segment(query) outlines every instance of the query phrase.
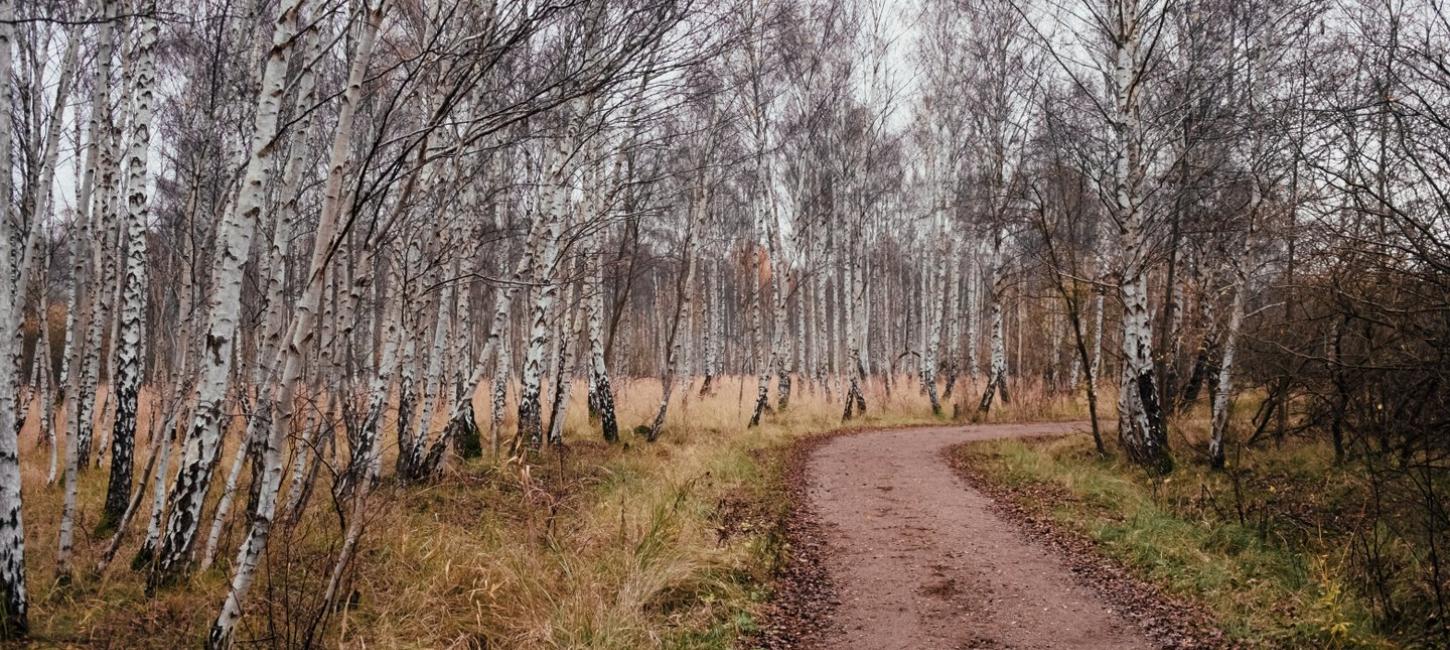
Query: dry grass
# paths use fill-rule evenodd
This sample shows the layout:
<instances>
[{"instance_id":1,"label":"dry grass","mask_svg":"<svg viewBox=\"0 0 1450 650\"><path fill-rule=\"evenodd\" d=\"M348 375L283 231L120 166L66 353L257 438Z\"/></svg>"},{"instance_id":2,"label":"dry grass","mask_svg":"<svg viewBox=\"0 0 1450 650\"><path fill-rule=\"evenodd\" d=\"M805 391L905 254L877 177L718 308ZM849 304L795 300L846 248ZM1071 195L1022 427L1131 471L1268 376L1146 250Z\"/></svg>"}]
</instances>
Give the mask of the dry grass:
<instances>
[{"instance_id":1,"label":"dry grass","mask_svg":"<svg viewBox=\"0 0 1450 650\"><path fill-rule=\"evenodd\" d=\"M1213 471L1207 466L1204 451L1209 426L1207 408L1200 408L1175 422L1173 439L1178 466L1168 477L1154 477L1131 465L1116 448L1115 436L1107 436L1113 457L1101 460L1083 437L1030 441L995 441L962 446L956 452L990 479L1018 490L1028 508L1094 540L1101 550L1143 577L1176 594L1204 603L1230 638L1247 647L1320 648L1421 647L1410 640L1420 631L1413 620L1394 630L1376 625L1368 598L1353 586L1352 537L1364 508L1364 477L1352 467L1334 465L1332 448L1322 441L1292 439L1281 445L1231 446L1228 471ZM1246 431L1260 398L1245 394L1234 409L1235 431Z\"/></svg>"},{"instance_id":2,"label":"dry grass","mask_svg":"<svg viewBox=\"0 0 1450 650\"><path fill-rule=\"evenodd\" d=\"M575 390L566 421L567 450L547 450L527 464L486 459L450 466L447 478L433 486L403 488L386 480L367 505L367 529L343 607L325 616L317 600L339 544L342 511L330 501L325 474L302 521L275 534L238 639L268 647L327 646L385 648L509 647L532 648L726 648L755 626L753 615L768 597L769 577L782 549L774 532L784 505L778 452L801 435L840 428L840 403L798 381L791 407L755 429L746 429L755 379L727 378L712 396L697 397L699 382L673 403L663 438L649 445L630 431L651 419L659 400L659 382L635 379L618 388L622 445L604 445L586 416L582 387ZM34 421L25 431L24 482L33 632L40 647L83 645L168 648L197 644L223 596L230 556L244 531L240 520L230 525L217 567L154 595L144 594L144 579L127 566L146 513L133 523L129 542L105 575L91 570L108 540L91 537L105 489L105 469L85 471L81 483L75 583L60 587L54 579L55 540L62 498L60 486L45 486L46 451L36 443ZM917 386L902 379L888 397L880 384L868 387L869 414L851 425L874 427L936 422ZM992 411L989 421L1080 418L1084 407L1069 397L1051 397L1027 386L1012 405ZM958 385L958 398L975 402L981 388Z\"/></svg>"}]
</instances>

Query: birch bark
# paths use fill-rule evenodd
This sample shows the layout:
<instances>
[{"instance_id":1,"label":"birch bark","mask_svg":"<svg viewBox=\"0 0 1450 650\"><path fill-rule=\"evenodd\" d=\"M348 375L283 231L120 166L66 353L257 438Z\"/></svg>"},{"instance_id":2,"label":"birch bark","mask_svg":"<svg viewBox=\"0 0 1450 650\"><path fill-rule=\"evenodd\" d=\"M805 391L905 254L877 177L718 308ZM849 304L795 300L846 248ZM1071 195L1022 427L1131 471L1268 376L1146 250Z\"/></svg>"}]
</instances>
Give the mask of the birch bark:
<instances>
[{"instance_id":1,"label":"birch bark","mask_svg":"<svg viewBox=\"0 0 1450 650\"><path fill-rule=\"evenodd\" d=\"M129 503L132 486L133 461L144 348L142 338L146 308L147 280L147 229L148 201L146 168L149 152L153 96L156 71L154 53L158 30L157 21L148 13L154 13L154 0L138 14L133 105L131 109L131 137L126 158L128 219L126 229L126 252L122 299L119 316L115 386L116 415L111 441L111 461L107 495L102 514L101 528L105 529L124 514Z\"/></svg>"},{"instance_id":2,"label":"birch bark","mask_svg":"<svg viewBox=\"0 0 1450 650\"><path fill-rule=\"evenodd\" d=\"M0 266L6 276L0 279L0 304L3 308L4 335L0 337L0 512L0 567L0 639L22 638L28 633L27 602L19 456L15 393L10 387L16 383L17 367L12 362L15 338L7 333L19 330L19 310L12 307L24 294L25 277L29 266L24 259L26 248L17 250L11 230L13 218L10 197L12 173L10 155L13 105L11 88L14 11L12 0L0 0L0 126L0 150L8 153L0 158L0 196L6 197L0 204ZM20 266L20 281L12 284L9 270L18 259Z\"/></svg>"},{"instance_id":3,"label":"birch bark","mask_svg":"<svg viewBox=\"0 0 1450 650\"><path fill-rule=\"evenodd\" d=\"M281 101L286 89L286 74L304 0L283 0L276 13L271 48L266 54L248 158L239 197L219 228L216 255L212 271L212 290L207 309L207 327L200 377L196 391L194 419L185 436L180 467L168 500L168 516L151 581L152 585L170 580L182 571L196 536L207 491L220 448L221 427L225 416L223 405L232 364L239 315L242 272L265 199L265 188L275 150Z\"/></svg>"},{"instance_id":4,"label":"birch bark","mask_svg":"<svg viewBox=\"0 0 1450 650\"><path fill-rule=\"evenodd\" d=\"M1122 252L1119 289L1124 311L1122 321L1122 367L1119 391L1119 437L1128 455L1136 462L1160 474L1172 471L1172 461L1166 450L1167 439L1158 398L1152 353L1152 325L1148 302L1147 251L1148 242L1141 186L1147 173L1142 148L1141 95L1147 70L1143 54L1144 16L1139 0L1116 0L1113 8L1116 15L1111 39L1112 91L1109 124L1113 137L1114 172L1112 180L1112 204L1119 230L1119 246Z\"/></svg>"},{"instance_id":5,"label":"birch bark","mask_svg":"<svg viewBox=\"0 0 1450 650\"><path fill-rule=\"evenodd\" d=\"M688 219L682 249L682 260L684 264L684 271L677 280L676 291L676 310L666 342L666 357L662 385L662 398L646 439L651 443L657 440L664 426L668 404L672 395L682 344L681 332L684 315L691 312L694 293L694 280L696 264L694 249L694 233L697 222L702 219L710 196L701 179Z\"/></svg>"},{"instance_id":6,"label":"birch bark","mask_svg":"<svg viewBox=\"0 0 1450 650\"><path fill-rule=\"evenodd\" d=\"M1211 434L1209 446L1210 465L1214 469L1222 469L1225 465L1225 439L1228 426L1229 407L1232 390L1232 372L1239 334L1245 314L1246 280L1244 270L1240 269L1235 272L1234 292L1229 320L1224 336L1222 355L1218 370L1217 385L1211 411Z\"/></svg>"},{"instance_id":7,"label":"birch bark","mask_svg":"<svg viewBox=\"0 0 1450 650\"><path fill-rule=\"evenodd\" d=\"M540 398L543 365L549 337L548 315L558 297L558 284L551 278L559 255L560 236L563 226L563 208L567 163L565 148L568 138L561 137L545 169L547 181L546 197L541 200L543 210L540 216L543 226L533 273L537 291L529 313L530 336L525 357L519 396L517 442L536 450L542 441L542 416Z\"/></svg>"}]
</instances>

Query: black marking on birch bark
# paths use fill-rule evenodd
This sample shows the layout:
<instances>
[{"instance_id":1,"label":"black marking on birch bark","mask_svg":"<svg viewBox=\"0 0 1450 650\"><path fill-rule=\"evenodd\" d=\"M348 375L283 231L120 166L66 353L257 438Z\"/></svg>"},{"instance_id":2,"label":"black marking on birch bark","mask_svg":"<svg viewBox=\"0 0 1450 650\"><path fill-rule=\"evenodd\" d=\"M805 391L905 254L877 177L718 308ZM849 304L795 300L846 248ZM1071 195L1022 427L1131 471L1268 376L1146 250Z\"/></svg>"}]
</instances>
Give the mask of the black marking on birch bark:
<instances>
[{"instance_id":1,"label":"black marking on birch bark","mask_svg":"<svg viewBox=\"0 0 1450 650\"><path fill-rule=\"evenodd\" d=\"M618 442L619 438L617 420L615 412L613 395L608 375L604 374L595 377L595 390L591 393L590 400L594 404L595 410L598 415L604 440L610 443Z\"/></svg>"},{"instance_id":2,"label":"black marking on birch bark","mask_svg":"<svg viewBox=\"0 0 1450 650\"><path fill-rule=\"evenodd\" d=\"M452 439L459 456L466 459L481 457L483 452L481 434L475 418L475 414L471 399L464 390L455 391L455 399L458 400L454 414L445 429L444 436Z\"/></svg>"},{"instance_id":3,"label":"black marking on birch bark","mask_svg":"<svg viewBox=\"0 0 1450 650\"><path fill-rule=\"evenodd\" d=\"M115 427L112 435L110 471L106 498L98 530L102 533L110 531L124 513L129 504L133 475L134 438L136 427L136 417L137 391L131 386L124 386L118 396Z\"/></svg>"}]
</instances>

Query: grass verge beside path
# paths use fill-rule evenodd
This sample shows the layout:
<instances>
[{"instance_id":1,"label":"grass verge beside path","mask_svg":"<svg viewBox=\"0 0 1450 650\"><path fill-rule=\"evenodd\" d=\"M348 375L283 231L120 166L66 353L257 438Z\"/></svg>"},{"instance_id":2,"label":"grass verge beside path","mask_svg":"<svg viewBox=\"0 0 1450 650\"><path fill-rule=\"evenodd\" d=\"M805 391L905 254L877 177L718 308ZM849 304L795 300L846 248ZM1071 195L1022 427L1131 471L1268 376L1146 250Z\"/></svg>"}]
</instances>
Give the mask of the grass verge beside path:
<instances>
[{"instance_id":1,"label":"grass verge beside path","mask_svg":"<svg viewBox=\"0 0 1450 650\"><path fill-rule=\"evenodd\" d=\"M1063 532L1088 539L1092 550L1169 594L1202 606L1230 644L1248 647L1318 648L1380 648L1401 647L1376 629L1367 604L1343 583L1348 550L1334 524L1341 511L1342 485L1325 449L1307 443L1286 445L1280 449L1254 449L1239 474L1215 473L1198 463L1183 463L1167 479L1152 479L1120 459L1098 459L1087 436L1054 439L1004 440L962 445L951 450L952 460L973 481L985 481L991 492Z\"/></svg>"}]
</instances>

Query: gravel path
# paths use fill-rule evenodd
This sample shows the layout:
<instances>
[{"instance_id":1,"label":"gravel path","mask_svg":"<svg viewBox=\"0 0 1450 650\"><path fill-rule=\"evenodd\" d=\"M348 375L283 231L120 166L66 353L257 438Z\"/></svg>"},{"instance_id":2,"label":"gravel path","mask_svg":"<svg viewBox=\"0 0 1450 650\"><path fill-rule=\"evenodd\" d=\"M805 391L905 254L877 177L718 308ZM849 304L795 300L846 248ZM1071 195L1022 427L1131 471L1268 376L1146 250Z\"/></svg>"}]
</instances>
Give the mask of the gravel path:
<instances>
[{"instance_id":1,"label":"gravel path","mask_svg":"<svg viewBox=\"0 0 1450 650\"><path fill-rule=\"evenodd\" d=\"M820 528L823 563L839 603L806 646L831 649L951 649L974 648L1039 649L1051 648L1146 649L1154 646L1099 596L1075 582L1067 563L992 511L988 498L965 484L948 465L942 451L953 445L973 440L1069 433L1083 428L1081 422L888 430L831 438L812 453L806 465L807 503Z\"/></svg>"}]
</instances>

